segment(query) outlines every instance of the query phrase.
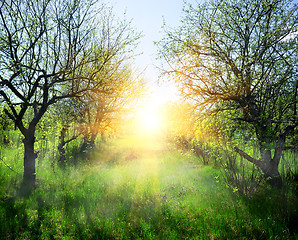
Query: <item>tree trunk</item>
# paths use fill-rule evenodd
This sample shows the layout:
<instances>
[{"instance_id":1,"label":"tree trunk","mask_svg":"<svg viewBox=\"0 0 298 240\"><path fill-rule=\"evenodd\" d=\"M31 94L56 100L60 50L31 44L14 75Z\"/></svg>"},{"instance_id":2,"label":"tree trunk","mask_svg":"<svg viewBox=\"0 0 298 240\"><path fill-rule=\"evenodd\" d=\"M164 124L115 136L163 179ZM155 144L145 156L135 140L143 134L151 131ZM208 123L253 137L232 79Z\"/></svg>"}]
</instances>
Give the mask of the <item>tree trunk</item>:
<instances>
[{"instance_id":1,"label":"tree trunk","mask_svg":"<svg viewBox=\"0 0 298 240\"><path fill-rule=\"evenodd\" d=\"M92 133L91 138L89 143L91 148L94 148L95 144L95 141L97 137L98 133L96 132L94 133Z\"/></svg>"},{"instance_id":2,"label":"tree trunk","mask_svg":"<svg viewBox=\"0 0 298 240\"><path fill-rule=\"evenodd\" d=\"M59 137L60 141L58 145L59 159L60 164L63 165L65 164L66 157L65 154L65 144L66 144L65 140L67 128L63 127L62 129Z\"/></svg>"},{"instance_id":3,"label":"tree trunk","mask_svg":"<svg viewBox=\"0 0 298 240\"><path fill-rule=\"evenodd\" d=\"M95 145L95 141L98 134L99 133L91 133L91 134L84 136L84 140L80 150L81 153L87 153L87 151L89 151L93 149Z\"/></svg>"},{"instance_id":4,"label":"tree trunk","mask_svg":"<svg viewBox=\"0 0 298 240\"><path fill-rule=\"evenodd\" d=\"M85 135L83 139L83 142L80 148L80 152L81 154L85 154L87 150L89 141L89 136L87 135Z\"/></svg>"},{"instance_id":5,"label":"tree trunk","mask_svg":"<svg viewBox=\"0 0 298 240\"><path fill-rule=\"evenodd\" d=\"M29 128L24 136L26 137L23 141L24 145L24 168L23 181L21 187L21 193L24 194L29 194L35 187L36 176L35 167L35 163L36 155L34 151L35 133L35 128L31 129Z\"/></svg>"},{"instance_id":6,"label":"tree trunk","mask_svg":"<svg viewBox=\"0 0 298 240\"><path fill-rule=\"evenodd\" d=\"M103 129L102 131L100 131L102 143L103 141L105 144L106 140L105 133Z\"/></svg>"},{"instance_id":7,"label":"tree trunk","mask_svg":"<svg viewBox=\"0 0 298 240\"><path fill-rule=\"evenodd\" d=\"M206 165L208 164L209 160L208 160L209 158L207 153L203 150L202 146L200 146L196 143L193 143L192 146L192 148L197 156L202 158L203 160L203 164Z\"/></svg>"},{"instance_id":8,"label":"tree trunk","mask_svg":"<svg viewBox=\"0 0 298 240\"><path fill-rule=\"evenodd\" d=\"M253 158L241 150L239 148L235 147L235 151L247 160L251 162L260 168L264 174L265 177L270 184L274 186L281 186L282 182L282 180L278 170L278 167L282 153L282 146L277 146L275 150L275 153L273 158L272 158L270 150L264 151L261 160L257 160Z\"/></svg>"},{"instance_id":9,"label":"tree trunk","mask_svg":"<svg viewBox=\"0 0 298 240\"><path fill-rule=\"evenodd\" d=\"M270 184L276 186L281 186L282 184L282 179L278 170L278 167L280 160L282 152L282 148L278 147L276 147L274 156L272 159L271 153L268 149L268 151L263 157L261 161L260 167L263 172L265 176L265 177Z\"/></svg>"}]
</instances>

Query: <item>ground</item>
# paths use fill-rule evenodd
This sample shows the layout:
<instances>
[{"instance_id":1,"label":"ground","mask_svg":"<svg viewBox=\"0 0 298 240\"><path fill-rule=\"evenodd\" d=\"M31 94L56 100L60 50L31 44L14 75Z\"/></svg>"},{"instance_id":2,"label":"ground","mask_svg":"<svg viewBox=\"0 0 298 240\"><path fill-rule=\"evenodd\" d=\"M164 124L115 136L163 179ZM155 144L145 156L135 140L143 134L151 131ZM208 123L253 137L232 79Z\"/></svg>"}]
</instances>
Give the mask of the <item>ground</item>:
<instances>
[{"instance_id":1,"label":"ground","mask_svg":"<svg viewBox=\"0 0 298 240\"><path fill-rule=\"evenodd\" d=\"M274 212L277 207L263 202L249 202L227 187L221 176L220 170L212 166L203 166L197 158L190 152L183 152L174 150L158 137L154 136L143 137L135 135L114 140L101 146L90 158L87 163L74 166L70 164L64 169L39 166L37 174L39 181L39 186L29 198L8 198L0 201L0 230L2 239L268 239L272 238L281 239L292 239L286 224L278 218L278 214Z\"/></svg>"}]
</instances>

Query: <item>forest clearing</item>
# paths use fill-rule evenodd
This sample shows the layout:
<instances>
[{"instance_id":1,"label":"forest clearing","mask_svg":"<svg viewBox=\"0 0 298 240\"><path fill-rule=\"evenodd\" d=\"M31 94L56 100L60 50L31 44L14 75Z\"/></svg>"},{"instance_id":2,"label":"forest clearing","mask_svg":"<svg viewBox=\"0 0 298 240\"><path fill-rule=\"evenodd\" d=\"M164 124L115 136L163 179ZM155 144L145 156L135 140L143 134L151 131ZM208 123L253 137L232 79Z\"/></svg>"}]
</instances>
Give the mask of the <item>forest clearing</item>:
<instances>
[{"instance_id":1,"label":"forest clearing","mask_svg":"<svg viewBox=\"0 0 298 240\"><path fill-rule=\"evenodd\" d=\"M63 170L53 166L50 159L45 159L37 166L38 180L38 188L27 198L15 197L5 197L5 192L9 192L13 196L21 179L21 174L15 174L5 167L1 166L1 198L0 207L1 239L166 239L294 239L296 235L295 217L297 200L296 196L284 196L265 187L253 197L246 197L227 187L219 168L212 166L204 166L193 153L174 150L170 151L163 143L152 138L145 141L135 136L114 140L103 145L100 151L94 153L87 163L68 164ZM133 149L135 155L134 159L126 159ZM14 166L16 171L21 172L21 164ZM271 197L266 197L269 192Z\"/></svg>"},{"instance_id":2,"label":"forest clearing","mask_svg":"<svg viewBox=\"0 0 298 240\"><path fill-rule=\"evenodd\" d=\"M146 5L141 1L119 1L114 3L103 0L0 0L0 239L298 239L298 201L298 0L190 0L152 1ZM163 12L172 18L169 22L162 16Z\"/></svg>"}]
</instances>

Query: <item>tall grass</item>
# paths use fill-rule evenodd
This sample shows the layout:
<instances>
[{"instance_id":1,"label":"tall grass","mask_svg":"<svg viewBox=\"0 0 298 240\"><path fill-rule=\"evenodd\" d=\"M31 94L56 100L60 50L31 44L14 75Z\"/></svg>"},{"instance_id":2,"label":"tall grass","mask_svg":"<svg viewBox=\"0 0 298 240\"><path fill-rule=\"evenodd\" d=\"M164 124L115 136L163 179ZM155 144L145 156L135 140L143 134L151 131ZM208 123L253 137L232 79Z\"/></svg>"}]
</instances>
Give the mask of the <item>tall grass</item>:
<instances>
[{"instance_id":1,"label":"tall grass","mask_svg":"<svg viewBox=\"0 0 298 240\"><path fill-rule=\"evenodd\" d=\"M162 143L152 138L135 137L123 138L101 145L100 149L92 154L87 162L80 161L75 166L69 162L63 170L54 163L51 154L46 154L41 163L37 168L38 186L31 196L27 198L16 197L13 189L17 187L17 183L8 185L12 178L18 179L18 176L1 164L0 173L1 178L0 215L0 238L5 239L295 239L298 230L291 223L294 218L282 214L282 206L278 205L279 195L272 192L263 191L250 198L241 195L226 186L219 169L212 166L202 166L194 155L189 152L167 151ZM21 163L17 162L13 165L14 157L7 157L7 162L19 172L22 168ZM5 147L5 155L10 156L17 154L16 149ZM296 202L288 203L293 217L296 210ZM126 158L132 151L136 157L132 158Z\"/></svg>"}]
</instances>

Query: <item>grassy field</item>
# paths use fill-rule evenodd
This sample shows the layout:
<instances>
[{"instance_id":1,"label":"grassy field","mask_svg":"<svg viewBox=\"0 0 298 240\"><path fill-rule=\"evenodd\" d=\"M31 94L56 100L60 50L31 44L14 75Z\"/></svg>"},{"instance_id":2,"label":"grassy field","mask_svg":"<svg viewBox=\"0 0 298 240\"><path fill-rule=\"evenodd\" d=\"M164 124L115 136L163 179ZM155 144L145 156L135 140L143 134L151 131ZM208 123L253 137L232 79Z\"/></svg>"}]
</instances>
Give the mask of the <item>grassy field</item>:
<instances>
[{"instance_id":1,"label":"grassy field","mask_svg":"<svg viewBox=\"0 0 298 240\"><path fill-rule=\"evenodd\" d=\"M218 169L211 166L201 166L195 157L189 153L168 150L166 146L152 138L129 137L117 140L105 145L91 156L87 163L74 166L70 164L63 170L48 163L46 159L37 168L38 187L29 198L13 197L15 189L21 176L12 172L16 176L9 181L3 172L6 166L1 165L1 178L2 184L10 184L10 190L8 195L7 188L2 187L0 205L0 239L297 239L295 226L291 222L291 217L282 210L286 205L295 212L295 203L290 201L284 202L281 196L265 190L251 198L241 196L225 185Z\"/></svg>"}]
</instances>

